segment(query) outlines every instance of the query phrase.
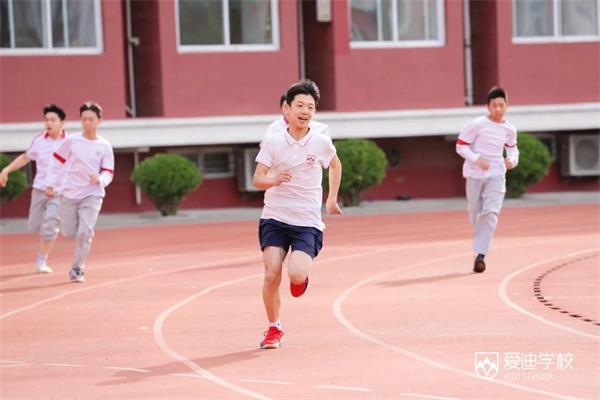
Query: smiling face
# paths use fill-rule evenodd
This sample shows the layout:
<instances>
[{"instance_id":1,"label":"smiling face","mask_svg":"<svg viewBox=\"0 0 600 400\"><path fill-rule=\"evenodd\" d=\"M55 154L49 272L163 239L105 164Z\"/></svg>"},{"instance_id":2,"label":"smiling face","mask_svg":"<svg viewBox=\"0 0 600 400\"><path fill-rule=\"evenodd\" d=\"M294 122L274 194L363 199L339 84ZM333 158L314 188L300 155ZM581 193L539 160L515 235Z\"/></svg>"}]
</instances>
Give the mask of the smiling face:
<instances>
[{"instance_id":1,"label":"smiling face","mask_svg":"<svg viewBox=\"0 0 600 400\"><path fill-rule=\"evenodd\" d=\"M287 105L285 115L289 122L290 132L298 133L308 129L308 125L312 119L316 111L316 104L315 100L311 95L303 94L297 94L294 98L291 104Z\"/></svg>"}]
</instances>

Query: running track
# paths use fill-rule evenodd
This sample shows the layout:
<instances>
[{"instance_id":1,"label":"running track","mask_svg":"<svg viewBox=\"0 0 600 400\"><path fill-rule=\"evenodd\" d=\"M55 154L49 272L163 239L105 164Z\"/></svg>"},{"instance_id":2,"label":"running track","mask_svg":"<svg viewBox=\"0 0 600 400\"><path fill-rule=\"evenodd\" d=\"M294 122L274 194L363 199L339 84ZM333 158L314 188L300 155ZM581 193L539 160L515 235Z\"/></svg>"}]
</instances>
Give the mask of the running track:
<instances>
[{"instance_id":1,"label":"running track","mask_svg":"<svg viewBox=\"0 0 600 400\"><path fill-rule=\"evenodd\" d=\"M298 300L287 293L287 278L282 283L282 320L286 334L283 348L264 352L256 348L266 327L261 297L262 269L255 222L245 222L97 230L85 284L72 284L66 279L73 243L60 239L50 261L56 273L46 276L31 274L37 239L28 235L1 236L0 301L0 378L2 399L550 399L600 399L600 205L504 209L485 274L471 274L470 228L464 211L328 218L324 249L314 264L309 291ZM486 380L475 373L475 356L480 351L497 355L497 376Z\"/></svg>"}]
</instances>

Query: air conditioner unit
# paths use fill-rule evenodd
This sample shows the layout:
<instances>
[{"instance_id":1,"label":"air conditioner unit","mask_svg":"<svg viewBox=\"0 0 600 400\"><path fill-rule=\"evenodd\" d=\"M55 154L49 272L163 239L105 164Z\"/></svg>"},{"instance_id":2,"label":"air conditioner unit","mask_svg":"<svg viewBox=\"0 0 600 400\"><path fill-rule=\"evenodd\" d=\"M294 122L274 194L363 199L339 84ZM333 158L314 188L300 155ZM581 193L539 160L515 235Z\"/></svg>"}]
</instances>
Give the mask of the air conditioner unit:
<instances>
[{"instance_id":1,"label":"air conditioner unit","mask_svg":"<svg viewBox=\"0 0 600 400\"><path fill-rule=\"evenodd\" d=\"M562 141L561 162L561 174L564 176L595 176L600 175L600 134L579 134L575 135L569 135L566 139Z\"/></svg>"},{"instance_id":2,"label":"air conditioner unit","mask_svg":"<svg viewBox=\"0 0 600 400\"><path fill-rule=\"evenodd\" d=\"M248 192L258 192L259 190L252 183L256 165L255 159L259 151L259 148L242 148L238 154L236 165L237 165L236 173L238 189L239 191Z\"/></svg>"}]
</instances>

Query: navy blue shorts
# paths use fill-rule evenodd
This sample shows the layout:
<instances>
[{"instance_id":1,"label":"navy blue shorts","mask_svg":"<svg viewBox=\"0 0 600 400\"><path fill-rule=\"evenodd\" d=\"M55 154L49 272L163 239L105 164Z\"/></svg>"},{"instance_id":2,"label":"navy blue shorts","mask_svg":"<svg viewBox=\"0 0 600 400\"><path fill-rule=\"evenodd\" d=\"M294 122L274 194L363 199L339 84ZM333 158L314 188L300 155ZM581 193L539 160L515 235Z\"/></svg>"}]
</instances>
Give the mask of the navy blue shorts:
<instances>
[{"instance_id":1,"label":"navy blue shorts","mask_svg":"<svg viewBox=\"0 0 600 400\"><path fill-rule=\"evenodd\" d=\"M291 225L272 219L260 219L259 226L259 241L262 252L266 246L271 246L283 248L287 254L291 245L292 251L301 251L307 254L313 258L317 256L322 247L323 237L323 232L316 228Z\"/></svg>"}]
</instances>

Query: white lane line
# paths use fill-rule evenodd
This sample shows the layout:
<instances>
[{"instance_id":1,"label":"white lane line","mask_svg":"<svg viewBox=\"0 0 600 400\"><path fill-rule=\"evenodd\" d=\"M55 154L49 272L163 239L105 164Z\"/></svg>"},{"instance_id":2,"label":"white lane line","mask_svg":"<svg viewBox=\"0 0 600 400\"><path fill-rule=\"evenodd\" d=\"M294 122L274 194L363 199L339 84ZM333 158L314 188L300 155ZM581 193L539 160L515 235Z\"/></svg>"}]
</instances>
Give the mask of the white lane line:
<instances>
[{"instance_id":1,"label":"white lane line","mask_svg":"<svg viewBox=\"0 0 600 400\"><path fill-rule=\"evenodd\" d=\"M258 255L254 254L251 256L245 256L229 260L214 262L210 262L202 264L194 264L169 270L149 272L131 277L112 280L102 283L89 286L85 286L81 288L65 292L30 304L13 310L0 315L0 320L8 317L34 308L41 305L64 298L71 295L88 291L102 287L133 281L146 278L180 272L188 270L205 269L228 265L233 263L256 260L257 262L261 261Z\"/></svg>"},{"instance_id":2,"label":"white lane line","mask_svg":"<svg viewBox=\"0 0 600 400\"><path fill-rule=\"evenodd\" d=\"M154 323L153 330L155 341L161 350L174 359L186 365L191 369L207 379L209 379L216 384L250 397L262 400L271 400L270 398L258 393L251 391L227 381L213 374L191 360L176 352L166 343L162 330L166 319L172 313L181 307L201 296L220 288L236 284L254 278L262 277L264 273L259 273L214 285L179 302L170 307L158 316ZM335 257L321 261L319 264L364 256L397 249L404 246L393 245L395 246L374 249L355 254Z\"/></svg>"},{"instance_id":3,"label":"white lane line","mask_svg":"<svg viewBox=\"0 0 600 400\"><path fill-rule=\"evenodd\" d=\"M242 382L255 383L267 384L278 385L292 385L296 384L294 382L282 381L269 380L251 379L241 379Z\"/></svg>"},{"instance_id":4,"label":"white lane line","mask_svg":"<svg viewBox=\"0 0 600 400\"><path fill-rule=\"evenodd\" d=\"M27 363L24 361L20 361L4 360L0 360L0 363L13 364L22 364Z\"/></svg>"},{"instance_id":5,"label":"white lane line","mask_svg":"<svg viewBox=\"0 0 600 400\"><path fill-rule=\"evenodd\" d=\"M87 365L81 364L77 364L59 363L45 363L41 365L47 366L51 366L66 367L84 367Z\"/></svg>"},{"instance_id":6,"label":"white lane line","mask_svg":"<svg viewBox=\"0 0 600 400\"><path fill-rule=\"evenodd\" d=\"M124 371L137 372L144 373L151 372L150 370L146 369L133 368L125 367L121 367L107 366L109 367L104 367L105 369L114 370Z\"/></svg>"},{"instance_id":7,"label":"white lane line","mask_svg":"<svg viewBox=\"0 0 600 400\"><path fill-rule=\"evenodd\" d=\"M461 399L453 397L438 396L415 393L398 393L398 396L419 398L435 400L461 400Z\"/></svg>"},{"instance_id":8,"label":"white lane line","mask_svg":"<svg viewBox=\"0 0 600 400\"><path fill-rule=\"evenodd\" d=\"M190 373L173 373L169 375L189 378L197 378L206 379L210 379L209 377L198 374Z\"/></svg>"},{"instance_id":9,"label":"white lane line","mask_svg":"<svg viewBox=\"0 0 600 400\"><path fill-rule=\"evenodd\" d=\"M0 368L11 368L24 367L33 366L36 364L26 363L21 363L19 364L12 364L0 365Z\"/></svg>"},{"instance_id":10,"label":"white lane line","mask_svg":"<svg viewBox=\"0 0 600 400\"><path fill-rule=\"evenodd\" d=\"M509 307L527 316L547 325L573 333L581 336L598 340L600 336L580 331L576 329L550 321L519 306L510 300L507 291L508 285L512 279L523 272L540 266L546 264L552 263L566 258L570 258L591 252L598 251L600 248L591 248L585 250L568 254L563 256L547 259L515 271L503 279L498 288L498 293L503 303Z\"/></svg>"},{"instance_id":11,"label":"white lane line","mask_svg":"<svg viewBox=\"0 0 600 400\"><path fill-rule=\"evenodd\" d=\"M455 258L471 255L471 251L466 253L460 253L423 262L404 267L400 267L374 276L363 280L356 283L344 291L335 301L333 305L333 313L337 320L351 333L369 342L399 353L416 360L440 369L452 372L479 380L483 379L474 373L461 370L425 357L419 354L398 346L393 345L382 341L356 328L344 315L341 309L343 302L349 297L352 292L361 287L372 282L379 280L384 277L398 272L444 261ZM572 400L576 400L576 398L536 389L521 385L499 380L485 380L488 382L543 395L556 398ZM504 248L525 247L537 244L548 244L548 240L535 242L523 243L516 245L508 245L496 246L496 248Z\"/></svg>"},{"instance_id":12,"label":"white lane line","mask_svg":"<svg viewBox=\"0 0 600 400\"><path fill-rule=\"evenodd\" d=\"M361 387L342 386L334 385L317 385L316 388L330 390L352 391L355 392L373 392L373 389Z\"/></svg>"},{"instance_id":13,"label":"white lane line","mask_svg":"<svg viewBox=\"0 0 600 400\"><path fill-rule=\"evenodd\" d=\"M162 330L166 318L174 311L197 298L205 294L213 291L219 288L239 283L251 279L263 276L263 273L249 275L244 277L214 285L183 300L175 304L163 312L155 321L153 329L154 337L155 341L161 350L172 358L186 365L192 370L216 384L224 387L233 391L258 400L270 400L272 399L259 393L249 390L218 377L191 360L183 356L176 352L166 343Z\"/></svg>"}]
</instances>

